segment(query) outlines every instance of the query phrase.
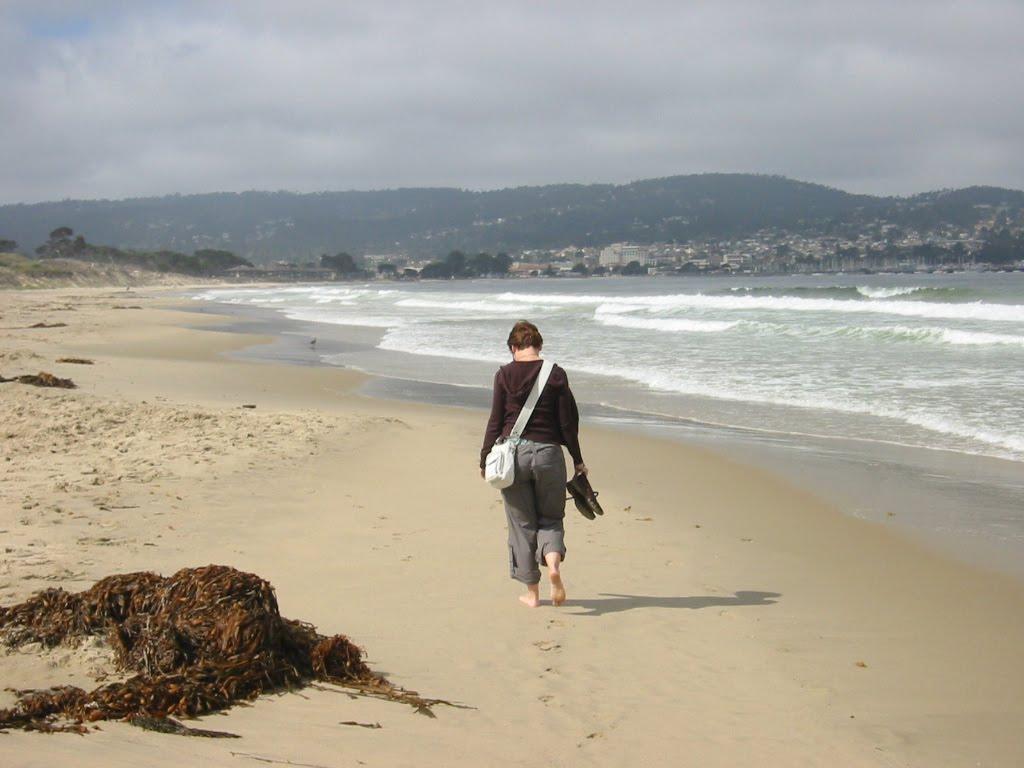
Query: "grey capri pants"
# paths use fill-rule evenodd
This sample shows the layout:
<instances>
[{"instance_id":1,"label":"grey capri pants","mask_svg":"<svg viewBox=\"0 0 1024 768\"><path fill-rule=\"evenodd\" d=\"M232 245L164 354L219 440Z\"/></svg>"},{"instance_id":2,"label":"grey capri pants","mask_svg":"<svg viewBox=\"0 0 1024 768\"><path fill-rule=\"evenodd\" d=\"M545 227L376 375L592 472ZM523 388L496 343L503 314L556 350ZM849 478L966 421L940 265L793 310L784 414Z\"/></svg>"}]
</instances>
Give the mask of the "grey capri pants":
<instances>
[{"instance_id":1,"label":"grey capri pants","mask_svg":"<svg viewBox=\"0 0 1024 768\"><path fill-rule=\"evenodd\" d=\"M508 525L508 541L511 578L526 584L537 584L540 579L540 566L545 565L545 555L549 552L558 552L564 561L566 553L564 538L564 524L567 472L561 445L536 442L519 438L516 451L515 478L512 485L502 490Z\"/></svg>"}]
</instances>

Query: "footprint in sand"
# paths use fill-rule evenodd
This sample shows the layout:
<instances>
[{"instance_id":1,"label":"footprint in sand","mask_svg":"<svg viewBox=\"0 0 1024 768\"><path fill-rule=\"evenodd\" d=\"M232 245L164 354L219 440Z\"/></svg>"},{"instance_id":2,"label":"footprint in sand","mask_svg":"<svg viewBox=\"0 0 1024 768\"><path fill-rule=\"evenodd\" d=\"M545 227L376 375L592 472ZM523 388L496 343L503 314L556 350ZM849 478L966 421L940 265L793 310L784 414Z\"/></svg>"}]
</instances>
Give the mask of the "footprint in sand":
<instances>
[{"instance_id":1,"label":"footprint in sand","mask_svg":"<svg viewBox=\"0 0 1024 768\"><path fill-rule=\"evenodd\" d=\"M552 641L544 640L540 641L536 641L532 644L540 650L545 652L553 650L558 650L562 648L559 644Z\"/></svg>"}]
</instances>

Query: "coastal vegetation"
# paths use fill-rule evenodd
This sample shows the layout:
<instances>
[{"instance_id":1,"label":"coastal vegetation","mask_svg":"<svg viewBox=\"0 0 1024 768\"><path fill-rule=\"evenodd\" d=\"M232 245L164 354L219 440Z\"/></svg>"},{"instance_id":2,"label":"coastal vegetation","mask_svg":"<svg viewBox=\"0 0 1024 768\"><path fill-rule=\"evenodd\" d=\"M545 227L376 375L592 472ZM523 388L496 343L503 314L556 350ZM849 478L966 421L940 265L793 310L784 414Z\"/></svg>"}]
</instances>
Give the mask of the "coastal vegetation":
<instances>
[{"instance_id":1,"label":"coastal vegetation","mask_svg":"<svg viewBox=\"0 0 1024 768\"><path fill-rule=\"evenodd\" d=\"M136 267L156 272L172 272L196 276L209 276L219 274L228 269L239 266L253 266L249 261L228 251L216 249L199 249L190 255L170 250L146 251L124 250L108 245L95 245L88 243L82 235L75 236L72 228L61 226L51 231L46 242L36 248L36 254L41 259L71 259L96 263L105 263Z\"/></svg>"},{"instance_id":2,"label":"coastal vegetation","mask_svg":"<svg viewBox=\"0 0 1024 768\"><path fill-rule=\"evenodd\" d=\"M148 252L124 251L114 247L93 245L67 227L57 227L31 258L14 251L18 244L11 240L0 240L0 287L46 287L58 285L127 285L161 282L187 277L198 278L218 276L231 267L251 264L229 252L209 249L200 250L191 255L170 251Z\"/></svg>"},{"instance_id":3,"label":"coastal vegetation","mask_svg":"<svg viewBox=\"0 0 1024 768\"><path fill-rule=\"evenodd\" d=\"M0 285L15 283L14 277L49 279L72 277L73 271L63 261L59 260L48 262L33 260L16 253L0 252Z\"/></svg>"}]
</instances>

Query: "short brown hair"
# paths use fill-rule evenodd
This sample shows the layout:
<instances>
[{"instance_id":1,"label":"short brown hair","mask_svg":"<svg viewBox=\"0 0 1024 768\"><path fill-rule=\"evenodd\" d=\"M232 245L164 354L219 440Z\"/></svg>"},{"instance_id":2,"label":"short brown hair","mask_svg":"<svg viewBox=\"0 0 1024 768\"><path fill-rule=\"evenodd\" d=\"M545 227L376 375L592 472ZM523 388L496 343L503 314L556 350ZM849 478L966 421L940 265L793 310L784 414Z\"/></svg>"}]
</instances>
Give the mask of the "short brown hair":
<instances>
[{"instance_id":1,"label":"short brown hair","mask_svg":"<svg viewBox=\"0 0 1024 768\"><path fill-rule=\"evenodd\" d=\"M507 339L507 344L510 350L514 348L523 349L531 346L540 351L543 345L543 338L538 329L533 323L525 320L520 320L513 327Z\"/></svg>"}]
</instances>

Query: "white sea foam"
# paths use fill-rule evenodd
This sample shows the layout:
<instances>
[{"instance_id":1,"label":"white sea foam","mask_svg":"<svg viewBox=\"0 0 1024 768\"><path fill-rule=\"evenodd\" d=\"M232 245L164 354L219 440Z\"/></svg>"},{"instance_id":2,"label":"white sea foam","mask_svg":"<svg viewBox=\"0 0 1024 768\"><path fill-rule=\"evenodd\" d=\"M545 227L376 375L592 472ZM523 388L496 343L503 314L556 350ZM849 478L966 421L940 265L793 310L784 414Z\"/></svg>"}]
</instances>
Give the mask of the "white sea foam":
<instances>
[{"instance_id":1,"label":"white sea foam","mask_svg":"<svg viewBox=\"0 0 1024 768\"><path fill-rule=\"evenodd\" d=\"M670 332L711 333L726 331L738 325L740 321L728 321L696 320L680 318L662 318L634 317L622 314L595 314L595 320L602 325L616 327Z\"/></svg>"},{"instance_id":2,"label":"white sea foam","mask_svg":"<svg viewBox=\"0 0 1024 768\"><path fill-rule=\"evenodd\" d=\"M601 325L655 331L707 333L721 332L740 327L758 335L777 335L810 339L843 337L869 339L880 341L905 341L963 346L981 346L1000 345L1024 347L1024 336L929 326L914 327L901 325L859 326L836 326L739 320L706 320L686 318L651 317L658 308L635 305L602 304L594 311L594 320ZM632 315L647 311L647 315L638 317Z\"/></svg>"},{"instance_id":3,"label":"white sea foam","mask_svg":"<svg viewBox=\"0 0 1024 768\"><path fill-rule=\"evenodd\" d=\"M912 317L995 321L1024 323L1024 305L986 303L979 301L970 303L922 302L886 300L865 301L783 296L739 296L692 294L617 297L609 296L555 294L506 294L498 295L498 300L508 300L511 296L543 305L604 305L625 304L665 310L690 308L697 309L737 311L766 310L770 311L866 314L884 314Z\"/></svg>"},{"instance_id":4,"label":"white sea foam","mask_svg":"<svg viewBox=\"0 0 1024 768\"><path fill-rule=\"evenodd\" d=\"M894 407L880 402L871 403L848 397L842 398L807 393L802 395L759 388L752 382L740 388L729 389L707 380L698 381L685 379L670 372L639 368L626 368L597 364L585 364L576 368L588 373L611 376L636 382L658 390L727 401L782 406L819 411L827 411L875 417L913 425L935 433L965 439L997 450L993 455L1019 460L1024 454L1024 437L968 424L950 415L923 413L917 410Z\"/></svg>"},{"instance_id":5,"label":"white sea foam","mask_svg":"<svg viewBox=\"0 0 1024 768\"><path fill-rule=\"evenodd\" d=\"M975 378L952 376L938 378L906 378L900 381L898 385L900 389L909 390L925 390L948 389L960 387L969 387L977 383Z\"/></svg>"},{"instance_id":6,"label":"white sea foam","mask_svg":"<svg viewBox=\"0 0 1024 768\"><path fill-rule=\"evenodd\" d=\"M1008 434L966 424L957 419L940 415L917 413L902 413L899 417L910 423L940 434L951 435L967 439L1010 452L999 454L1005 458L1018 458L1024 455L1024 436Z\"/></svg>"},{"instance_id":7,"label":"white sea foam","mask_svg":"<svg viewBox=\"0 0 1024 768\"><path fill-rule=\"evenodd\" d=\"M619 303L615 304L609 303L605 303L597 306L595 310L595 315L623 314L644 311L651 311L652 307L638 304L625 304Z\"/></svg>"},{"instance_id":8,"label":"white sea foam","mask_svg":"<svg viewBox=\"0 0 1024 768\"><path fill-rule=\"evenodd\" d=\"M404 318L358 314L348 315L322 310L297 308L284 311L285 316L291 319L307 322L323 323L333 325L380 328L395 328L403 325L407 322Z\"/></svg>"},{"instance_id":9,"label":"white sea foam","mask_svg":"<svg viewBox=\"0 0 1024 768\"><path fill-rule=\"evenodd\" d=\"M1003 345L1024 347L1024 336L964 330L940 327L877 326L879 327L842 327L833 329L831 334L828 329L820 330L823 335L842 335L854 337L877 339L883 341L908 341L961 346L980 346Z\"/></svg>"},{"instance_id":10,"label":"white sea foam","mask_svg":"<svg viewBox=\"0 0 1024 768\"><path fill-rule=\"evenodd\" d=\"M990 346L995 345L1024 347L1024 336L926 326L917 327L903 326L846 326L824 327L793 326L771 323L749 323L750 326L763 333L774 333L796 337L823 338L841 337L866 339L880 341L912 342L958 346Z\"/></svg>"},{"instance_id":11,"label":"white sea foam","mask_svg":"<svg viewBox=\"0 0 1024 768\"><path fill-rule=\"evenodd\" d=\"M419 325L406 325L391 328L377 345L379 349L423 356L448 358L484 362L492 362L503 363L508 362L508 354L490 343L485 347L474 347L463 339L457 348L451 348L444 345L444 334L439 334L437 326Z\"/></svg>"},{"instance_id":12,"label":"white sea foam","mask_svg":"<svg viewBox=\"0 0 1024 768\"><path fill-rule=\"evenodd\" d=\"M445 301L414 298L406 298L396 301L395 306L419 309L436 309L448 311L483 313L507 316L536 311L538 307L534 304L509 302L499 303L491 301Z\"/></svg>"},{"instance_id":13,"label":"white sea foam","mask_svg":"<svg viewBox=\"0 0 1024 768\"><path fill-rule=\"evenodd\" d=\"M968 331L944 328L931 330L941 330L941 337L944 342L955 345L981 346L996 345L1008 345L1024 347L1024 336L1020 336L973 331Z\"/></svg>"},{"instance_id":14,"label":"white sea foam","mask_svg":"<svg viewBox=\"0 0 1024 768\"><path fill-rule=\"evenodd\" d=\"M900 296L910 295L920 291L927 290L924 286L889 287L880 287L858 286L856 291L867 298L876 299L885 299Z\"/></svg>"}]
</instances>

